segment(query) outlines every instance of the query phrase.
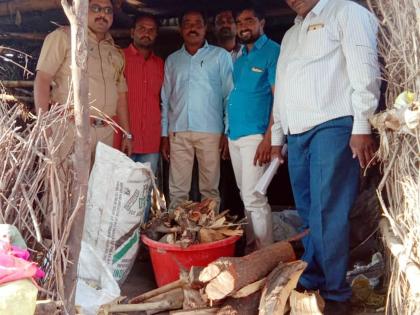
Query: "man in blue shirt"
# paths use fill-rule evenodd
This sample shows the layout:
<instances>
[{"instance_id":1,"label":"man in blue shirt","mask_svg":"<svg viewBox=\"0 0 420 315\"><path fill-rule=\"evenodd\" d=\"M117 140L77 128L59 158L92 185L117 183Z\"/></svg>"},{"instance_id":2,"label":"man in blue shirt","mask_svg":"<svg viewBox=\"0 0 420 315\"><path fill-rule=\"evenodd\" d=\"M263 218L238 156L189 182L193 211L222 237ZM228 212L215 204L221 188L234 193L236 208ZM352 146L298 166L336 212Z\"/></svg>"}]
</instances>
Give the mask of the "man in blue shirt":
<instances>
[{"instance_id":1,"label":"man in blue shirt","mask_svg":"<svg viewBox=\"0 0 420 315\"><path fill-rule=\"evenodd\" d=\"M162 104L162 132L161 151L164 159L170 162L169 188L171 201L169 209L173 209L187 199L190 190L193 164L195 155L198 161L200 194L204 198L212 198L219 202L220 154L219 148L223 152L227 143L224 135L224 116L226 100L232 88L232 59L228 52L221 48L209 45L205 39L206 31L206 20L204 14L198 11L190 10L183 14L180 19L180 32L184 42L183 47L169 56L166 61L163 87L161 92Z\"/></svg>"},{"instance_id":2,"label":"man in blue shirt","mask_svg":"<svg viewBox=\"0 0 420 315\"><path fill-rule=\"evenodd\" d=\"M238 58L234 66L233 78L234 88L229 97L228 108L228 126L229 148L236 179L243 200L248 221L246 234L248 250L264 247L272 243L272 227L271 210L266 197L254 194L254 187L265 171L266 165L271 159L271 116L276 66L281 46L266 37L263 32L265 21L263 15L257 6L248 6L243 8L236 13L236 20L238 36L244 45L242 56Z\"/></svg>"}]
</instances>

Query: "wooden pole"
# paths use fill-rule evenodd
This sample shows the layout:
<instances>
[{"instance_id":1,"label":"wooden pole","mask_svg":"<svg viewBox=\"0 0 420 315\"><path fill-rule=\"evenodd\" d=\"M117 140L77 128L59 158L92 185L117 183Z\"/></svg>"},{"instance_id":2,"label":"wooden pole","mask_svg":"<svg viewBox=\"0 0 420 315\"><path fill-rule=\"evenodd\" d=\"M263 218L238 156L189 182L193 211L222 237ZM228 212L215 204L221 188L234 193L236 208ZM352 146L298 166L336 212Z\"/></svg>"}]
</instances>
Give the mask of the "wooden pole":
<instances>
[{"instance_id":1,"label":"wooden pole","mask_svg":"<svg viewBox=\"0 0 420 315\"><path fill-rule=\"evenodd\" d=\"M69 267L64 277L65 292L65 303L67 311L70 315L75 315L75 291L77 279L77 268L84 225L85 211L90 163L91 156L90 151L89 120L89 111L88 94L89 88L87 58L88 56L88 1L80 0L73 0L71 7L66 0L61 1L65 13L70 21L71 31L71 66L74 106L75 128L75 148L74 165L75 177L72 189L72 210L78 212L71 227L69 237L67 242L68 254L69 259L72 263Z\"/></svg>"},{"instance_id":2,"label":"wooden pole","mask_svg":"<svg viewBox=\"0 0 420 315\"><path fill-rule=\"evenodd\" d=\"M31 0L8 0L10 1L0 2L0 16L11 15L16 14L17 11L22 12L41 11L45 11L53 9L60 9L60 0L39 0L35 1Z\"/></svg>"}]
</instances>

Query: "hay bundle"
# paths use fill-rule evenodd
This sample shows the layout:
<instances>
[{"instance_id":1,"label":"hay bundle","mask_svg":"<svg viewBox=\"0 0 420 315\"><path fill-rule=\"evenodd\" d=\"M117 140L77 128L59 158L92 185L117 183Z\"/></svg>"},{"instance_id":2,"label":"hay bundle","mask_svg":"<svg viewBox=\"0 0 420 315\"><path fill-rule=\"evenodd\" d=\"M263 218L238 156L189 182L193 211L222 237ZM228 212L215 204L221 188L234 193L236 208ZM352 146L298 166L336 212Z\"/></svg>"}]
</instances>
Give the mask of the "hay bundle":
<instances>
[{"instance_id":1,"label":"hay bundle","mask_svg":"<svg viewBox=\"0 0 420 315\"><path fill-rule=\"evenodd\" d=\"M387 314L420 314L420 153L420 4L418 0L370 0L369 4L376 13L381 23L379 42L379 48L385 64L383 72L388 85L386 96L387 111L376 116L371 121L378 130L381 138L381 144L378 155L383 163L384 171L384 176L378 188L378 192L385 217L381 222L381 228L386 246L390 253L391 270L387 308Z\"/></svg>"},{"instance_id":2,"label":"hay bundle","mask_svg":"<svg viewBox=\"0 0 420 315\"><path fill-rule=\"evenodd\" d=\"M58 300L63 300L64 289L63 276L68 265L66 244L72 221L75 213L71 211L70 196L70 190L73 179L73 175L70 167L64 168L61 161L56 158L65 128L59 128L61 132L54 133L54 137L48 137L51 127L65 124L69 114L65 106L55 106L47 113L39 117L35 117L21 104L12 104L0 97L0 223L14 224L25 238L29 249L34 253L32 259L37 261L47 274L41 285L43 289L43 297Z\"/></svg>"}]
</instances>

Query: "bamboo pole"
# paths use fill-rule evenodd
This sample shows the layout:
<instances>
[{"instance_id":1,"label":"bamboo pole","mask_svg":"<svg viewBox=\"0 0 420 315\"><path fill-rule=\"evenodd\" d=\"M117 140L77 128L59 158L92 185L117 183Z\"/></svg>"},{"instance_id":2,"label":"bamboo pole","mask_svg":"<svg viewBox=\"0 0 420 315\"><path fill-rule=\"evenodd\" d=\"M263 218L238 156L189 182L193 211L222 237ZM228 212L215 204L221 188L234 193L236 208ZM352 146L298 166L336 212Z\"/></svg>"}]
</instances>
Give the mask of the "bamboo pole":
<instances>
[{"instance_id":1,"label":"bamboo pole","mask_svg":"<svg viewBox=\"0 0 420 315\"><path fill-rule=\"evenodd\" d=\"M74 163L75 177L74 184L72 188L72 208L75 215L67 243L69 260L72 262L64 277L65 289L65 301L69 315L75 315L75 292L77 277L77 268L84 225L85 211L90 163L89 111L88 94L89 88L87 58L88 54L88 1L78 0L73 0L71 7L66 0L61 1L65 13L70 21L71 31L71 63L73 94L74 101L75 133L75 156Z\"/></svg>"}]
</instances>

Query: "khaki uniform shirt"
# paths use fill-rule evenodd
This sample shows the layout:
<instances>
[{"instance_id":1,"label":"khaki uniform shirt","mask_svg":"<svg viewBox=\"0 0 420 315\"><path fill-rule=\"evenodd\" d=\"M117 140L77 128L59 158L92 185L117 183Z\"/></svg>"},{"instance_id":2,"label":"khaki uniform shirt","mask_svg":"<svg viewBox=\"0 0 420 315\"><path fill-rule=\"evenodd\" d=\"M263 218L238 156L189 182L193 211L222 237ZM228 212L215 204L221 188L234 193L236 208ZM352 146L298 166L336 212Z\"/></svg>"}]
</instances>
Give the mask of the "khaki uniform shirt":
<instances>
[{"instance_id":1,"label":"khaki uniform shirt","mask_svg":"<svg viewBox=\"0 0 420 315\"><path fill-rule=\"evenodd\" d=\"M89 104L111 117L113 117L116 113L118 94L127 91L126 82L124 76L124 56L122 51L116 47L110 34L107 34L104 40L98 42L94 33L89 30L88 41ZM71 50L70 27L61 27L48 35L45 40L41 52L36 69L43 71L53 76L54 82L51 94L51 98L54 103L65 104L67 101L71 79ZM96 110L91 109L91 114L98 115Z\"/></svg>"}]
</instances>

